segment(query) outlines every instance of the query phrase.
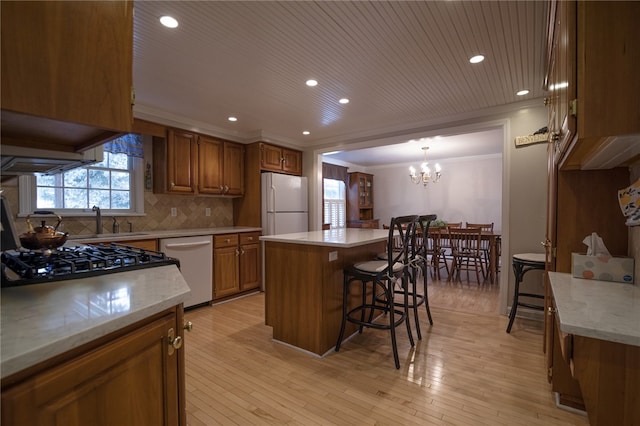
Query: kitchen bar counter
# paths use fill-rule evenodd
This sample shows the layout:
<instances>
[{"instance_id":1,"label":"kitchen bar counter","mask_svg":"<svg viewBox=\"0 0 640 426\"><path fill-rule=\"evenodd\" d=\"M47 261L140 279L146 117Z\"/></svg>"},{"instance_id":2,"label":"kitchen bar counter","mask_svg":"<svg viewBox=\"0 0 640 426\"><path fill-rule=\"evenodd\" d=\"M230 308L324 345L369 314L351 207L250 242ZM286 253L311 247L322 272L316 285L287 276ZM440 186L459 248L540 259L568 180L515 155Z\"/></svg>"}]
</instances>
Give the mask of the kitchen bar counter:
<instances>
[{"instance_id":1,"label":"kitchen bar counter","mask_svg":"<svg viewBox=\"0 0 640 426\"><path fill-rule=\"evenodd\" d=\"M1 358L0 371L3 378L132 324L177 305L181 304L190 290L176 266L172 265L104 275L88 278L5 288L1 290Z\"/></svg>"},{"instance_id":2,"label":"kitchen bar counter","mask_svg":"<svg viewBox=\"0 0 640 426\"><path fill-rule=\"evenodd\" d=\"M629 284L575 278L567 273L549 272L549 278L555 300L560 328L564 333L635 346L640 346L640 287Z\"/></svg>"},{"instance_id":3,"label":"kitchen bar counter","mask_svg":"<svg viewBox=\"0 0 640 426\"><path fill-rule=\"evenodd\" d=\"M342 315L343 281L343 270L345 266L359 261L372 259L385 249L389 230L361 229L341 229L335 230L316 231L260 237L264 244L265 262L265 323L273 328L273 339L321 356L335 346L340 329ZM356 330L355 324L348 324L347 336ZM359 300L360 295L354 293L349 297Z\"/></svg>"},{"instance_id":4,"label":"kitchen bar counter","mask_svg":"<svg viewBox=\"0 0 640 426\"><path fill-rule=\"evenodd\" d=\"M382 241L386 241L388 237L388 230L374 229L348 228L336 229L285 234L259 237L261 241L279 242L292 244L322 246L327 247L350 248Z\"/></svg>"}]
</instances>

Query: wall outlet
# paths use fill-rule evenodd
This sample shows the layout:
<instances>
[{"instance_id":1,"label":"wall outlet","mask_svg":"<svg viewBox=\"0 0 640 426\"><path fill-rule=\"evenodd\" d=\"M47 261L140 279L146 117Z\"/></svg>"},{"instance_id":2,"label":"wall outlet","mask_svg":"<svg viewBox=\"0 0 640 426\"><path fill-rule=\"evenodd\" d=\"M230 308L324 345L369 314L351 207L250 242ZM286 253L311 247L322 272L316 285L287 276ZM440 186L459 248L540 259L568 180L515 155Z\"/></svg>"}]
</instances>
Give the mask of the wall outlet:
<instances>
[{"instance_id":1,"label":"wall outlet","mask_svg":"<svg viewBox=\"0 0 640 426\"><path fill-rule=\"evenodd\" d=\"M338 252L336 251L331 251L333 252L329 252L329 261L336 261L338 258Z\"/></svg>"},{"instance_id":2,"label":"wall outlet","mask_svg":"<svg viewBox=\"0 0 640 426\"><path fill-rule=\"evenodd\" d=\"M211 209L209 208L205 208L205 216L209 217L210 215L211 217Z\"/></svg>"},{"instance_id":3,"label":"wall outlet","mask_svg":"<svg viewBox=\"0 0 640 426\"><path fill-rule=\"evenodd\" d=\"M170 211L172 213L170 213L172 217L176 217L177 215L177 208L173 207L172 207Z\"/></svg>"}]
</instances>

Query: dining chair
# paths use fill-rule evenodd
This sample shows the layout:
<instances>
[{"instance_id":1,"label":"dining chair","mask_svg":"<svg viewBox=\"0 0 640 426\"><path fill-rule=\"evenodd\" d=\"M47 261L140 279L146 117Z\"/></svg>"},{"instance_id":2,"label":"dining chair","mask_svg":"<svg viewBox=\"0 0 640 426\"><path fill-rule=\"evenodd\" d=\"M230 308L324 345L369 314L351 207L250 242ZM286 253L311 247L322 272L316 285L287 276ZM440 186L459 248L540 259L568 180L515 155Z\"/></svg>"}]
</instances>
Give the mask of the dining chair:
<instances>
[{"instance_id":1,"label":"dining chair","mask_svg":"<svg viewBox=\"0 0 640 426\"><path fill-rule=\"evenodd\" d=\"M490 243L488 239L482 239L481 244L481 249L483 256L484 270L487 272L490 264ZM493 232L494 227L494 223L473 223L465 222L465 228L472 228L479 227L484 232Z\"/></svg>"},{"instance_id":2,"label":"dining chair","mask_svg":"<svg viewBox=\"0 0 640 426\"><path fill-rule=\"evenodd\" d=\"M364 327L391 331L390 335L395 366L398 370L400 366L398 355L395 328L405 322L410 343L413 348L414 342L409 321L408 306L409 306L410 264L411 244L415 237L418 216L411 215L392 218L390 224L387 241L387 259L361 262L348 266L344 269L342 315L341 327L335 349L339 351L344 335L347 321L358 325L358 333L362 333ZM351 288L354 283L360 283L361 301L357 306L348 309ZM396 288L400 289L403 301L399 304L395 304L394 297ZM396 236L400 237L402 249L394 250L397 245Z\"/></svg>"},{"instance_id":3,"label":"dining chair","mask_svg":"<svg viewBox=\"0 0 640 426\"><path fill-rule=\"evenodd\" d=\"M446 232L446 227L441 226L439 227L430 227L427 242L427 255L429 262L429 266L431 269L431 277L439 280L442 279L440 271L445 268L448 277L450 273L449 266L446 255L446 249L441 246L442 234Z\"/></svg>"},{"instance_id":4,"label":"dining chair","mask_svg":"<svg viewBox=\"0 0 640 426\"><path fill-rule=\"evenodd\" d=\"M448 259L453 263L452 247L449 236L447 232L444 232L440 234L439 245L441 249L440 258L446 267L448 273L450 274L450 270L448 266ZM448 222L445 226L445 230L451 227L458 228L462 227L462 222Z\"/></svg>"},{"instance_id":5,"label":"dining chair","mask_svg":"<svg viewBox=\"0 0 640 426\"><path fill-rule=\"evenodd\" d=\"M448 232L452 246L453 261L449 280L455 279L460 280L460 272L464 270L467 271L467 282L469 279L469 271L475 271L478 284L485 282L480 280L481 275L486 281L486 275L483 264L483 254L480 249L481 243L481 234L482 232L480 228L462 228L448 227Z\"/></svg>"}]
</instances>

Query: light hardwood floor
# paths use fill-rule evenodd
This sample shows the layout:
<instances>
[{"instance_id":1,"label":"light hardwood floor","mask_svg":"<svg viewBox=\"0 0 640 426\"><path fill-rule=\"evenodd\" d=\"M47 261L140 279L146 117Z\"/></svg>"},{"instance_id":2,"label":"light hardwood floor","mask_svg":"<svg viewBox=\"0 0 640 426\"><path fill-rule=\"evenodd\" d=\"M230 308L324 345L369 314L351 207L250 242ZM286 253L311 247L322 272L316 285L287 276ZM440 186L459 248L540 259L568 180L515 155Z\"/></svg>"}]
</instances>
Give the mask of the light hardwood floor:
<instances>
[{"instance_id":1,"label":"light hardwood floor","mask_svg":"<svg viewBox=\"0 0 640 426\"><path fill-rule=\"evenodd\" d=\"M229 302L187 312L184 317L194 323L193 331L186 335L186 355L187 417L189 426L286 424L302 425L588 425L586 417L556 408L546 379L541 324L517 318L510 335L505 332L507 318L498 314L498 286L437 282L430 283L430 295L434 325L429 327L426 312L420 311L423 339L412 349L402 328L398 329L401 370L395 370L387 332L369 329L347 341L338 353L332 351L322 359L272 341L271 328L264 325L264 294L257 294Z\"/></svg>"}]
</instances>

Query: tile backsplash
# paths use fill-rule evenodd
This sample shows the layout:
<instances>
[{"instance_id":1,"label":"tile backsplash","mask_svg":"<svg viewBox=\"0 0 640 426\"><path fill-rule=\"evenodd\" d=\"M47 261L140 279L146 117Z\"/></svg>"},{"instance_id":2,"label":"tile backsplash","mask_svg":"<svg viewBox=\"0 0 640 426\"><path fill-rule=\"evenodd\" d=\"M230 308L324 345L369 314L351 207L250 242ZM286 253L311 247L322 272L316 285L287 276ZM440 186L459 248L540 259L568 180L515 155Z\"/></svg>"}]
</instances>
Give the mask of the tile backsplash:
<instances>
[{"instance_id":1,"label":"tile backsplash","mask_svg":"<svg viewBox=\"0 0 640 426\"><path fill-rule=\"evenodd\" d=\"M167 230L197 228L209 228L233 226L233 202L231 198L213 197L202 197L175 195L155 194L150 191L144 191L144 204L145 216L117 216L121 233L129 232L129 222L131 223L133 232L143 232L159 230ZM60 230L73 235L89 235L95 233L95 217L72 217L64 217ZM13 179L2 183L3 194L6 198L14 215L19 209L17 179ZM102 220L104 233L112 233L112 216L103 213ZM16 232L21 233L26 231L26 221L22 218L16 218ZM171 215L171 208L176 208L176 216ZM205 215L210 208L210 216Z\"/></svg>"}]
</instances>

